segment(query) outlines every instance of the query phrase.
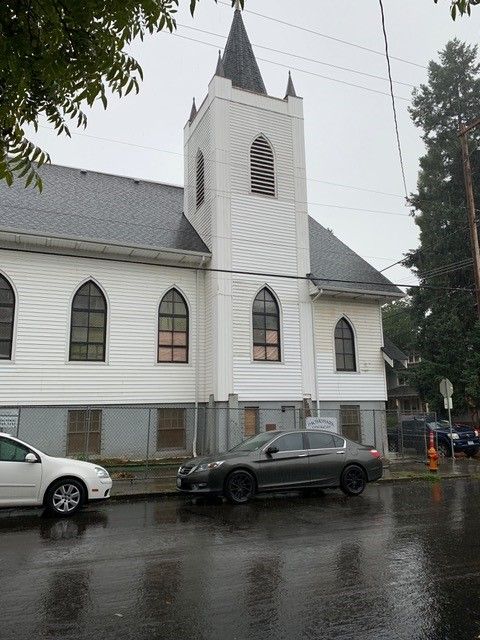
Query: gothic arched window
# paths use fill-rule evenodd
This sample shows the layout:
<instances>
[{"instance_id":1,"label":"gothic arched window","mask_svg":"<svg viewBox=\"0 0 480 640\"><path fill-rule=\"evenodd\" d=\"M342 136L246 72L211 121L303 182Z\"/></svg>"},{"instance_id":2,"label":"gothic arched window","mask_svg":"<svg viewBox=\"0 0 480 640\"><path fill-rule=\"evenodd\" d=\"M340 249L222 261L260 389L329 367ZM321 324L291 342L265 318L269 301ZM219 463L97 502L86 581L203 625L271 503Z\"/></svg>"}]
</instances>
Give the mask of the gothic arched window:
<instances>
[{"instance_id":1,"label":"gothic arched window","mask_svg":"<svg viewBox=\"0 0 480 640\"><path fill-rule=\"evenodd\" d=\"M90 280L79 287L72 301L70 343L70 351L69 360L74 361L105 361L106 345L107 303L104 295L99 286Z\"/></svg>"},{"instance_id":2,"label":"gothic arched window","mask_svg":"<svg viewBox=\"0 0 480 640\"><path fill-rule=\"evenodd\" d=\"M271 145L265 136L259 135L253 142L251 146L250 153L251 192L255 194L260 194L274 197L276 195L275 178L274 153Z\"/></svg>"},{"instance_id":3,"label":"gothic arched window","mask_svg":"<svg viewBox=\"0 0 480 640\"><path fill-rule=\"evenodd\" d=\"M338 322L335 329L335 344L336 366L336 371L356 371L355 345L355 341L353 329L349 322L345 318L341 318Z\"/></svg>"},{"instance_id":4,"label":"gothic arched window","mask_svg":"<svg viewBox=\"0 0 480 640\"><path fill-rule=\"evenodd\" d=\"M253 333L253 359L256 361L281 361L280 331L280 317L279 306L275 297L271 291L265 286L257 295L253 303L252 311Z\"/></svg>"},{"instance_id":5,"label":"gothic arched window","mask_svg":"<svg viewBox=\"0 0 480 640\"><path fill-rule=\"evenodd\" d=\"M199 150L196 157L196 206L197 210L203 203L205 198L205 163L203 153Z\"/></svg>"},{"instance_id":6,"label":"gothic arched window","mask_svg":"<svg viewBox=\"0 0 480 640\"><path fill-rule=\"evenodd\" d=\"M164 296L160 304L159 311L158 350L158 362L167 362L188 363L188 348L189 318L188 307L185 300L176 288L171 288Z\"/></svg>"},{"instance_id":7,"label":"gothic arched window","mask_svg":"<svg viewBox=\"0 0 480 640\"><path fill-rule=\"evenodd\" d=\"M5 277L0 274L0 359L9 360L12 356L14 321L15 309L15 296L13 288Z\"/></svg>"}]
</instances>

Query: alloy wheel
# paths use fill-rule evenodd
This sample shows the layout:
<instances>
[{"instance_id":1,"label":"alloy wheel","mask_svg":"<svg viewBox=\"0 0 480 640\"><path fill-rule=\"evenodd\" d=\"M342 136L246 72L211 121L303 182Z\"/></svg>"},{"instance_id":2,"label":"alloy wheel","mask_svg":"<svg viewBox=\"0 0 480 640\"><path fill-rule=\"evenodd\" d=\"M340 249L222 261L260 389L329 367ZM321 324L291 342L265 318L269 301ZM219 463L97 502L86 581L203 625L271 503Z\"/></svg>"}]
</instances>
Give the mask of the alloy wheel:
<instances>
[{"instance_id":1,"label":"alloy wheel","mask_svg":"<svg viewBox=\"0 0 480 640\"><path fill-rule=\"evenodd\" d=\"M81 500L81 494L79 488L73 484L67 483L68 484L63 484L58 487L53 494L52 499L53 506L57 512L66 514L71 512L78 508Z\"/></svg>"},{"instance_id":2,"label":"alloy wheel","mask_svg":"<svg viewBox=\"0 0 480 640\"><path fill-rule=\"evenodd\" d=\"M252 495L254 488L254 482L251 475L246 473L238 472L233 474L228 483L228 491L232 498L237 502L242 502L247 500Z\"/></svg>"},{"instance_id":3,"label":"alloy wheel","mask_svg":"<svg viewBox=\"0 0 480 640\"><path fill-rule=\"evenodd\" d=\"M364 473L359 467L353 467L348 469L344 477L344 484L346 489L353 494L359 493L363 490L365 483Z\"/></svg>"}]
</instances>

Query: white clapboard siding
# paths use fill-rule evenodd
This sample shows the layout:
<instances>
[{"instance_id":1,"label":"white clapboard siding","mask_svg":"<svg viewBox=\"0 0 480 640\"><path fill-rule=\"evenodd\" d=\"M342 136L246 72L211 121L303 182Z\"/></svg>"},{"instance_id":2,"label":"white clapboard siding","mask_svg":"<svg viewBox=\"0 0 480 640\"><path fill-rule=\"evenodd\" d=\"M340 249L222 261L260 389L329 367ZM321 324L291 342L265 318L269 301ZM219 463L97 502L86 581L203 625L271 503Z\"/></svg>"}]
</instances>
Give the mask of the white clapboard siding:
<instances>
[{"instance_id":1,"label":"white clapboard siding","mask_svg":"<svg viewBox=\"0 0 480 640\"><path fill-rule=\"evenodd\" d=\"M10 279L17 293L16 330L13 362L0 361L0 404L136 403L141 402L191 402L195 399L196 301L195 272L181 269L117 262L0 250L0 271ZM70 310L72 297L79 284L92 277L104 289L108 304L107 363L68 362ZM177 286L185 296L190 308L190 344L188 364L157 363L157 344L158 308L161 297L171 286ZM202 301L198 312L204 316ZM202 340L200 352L206 349Z\"/></svg>"},{"instance_id":2,"label":"white clapboard siding","mask_svg":"<svg viewBox=\"0 0 480 640\"><path fill-rule=\"evenodd\" d=\"M380 304L373 302L360 302L356 300L340 299L335 300L322 297L315 302L315 327L316 359L319 395L319 399L325 401L386 401L385 369L381 348L383 344ZM357 372L337 372L335 364L334 335L335 326L342 316L346 317L353 327L356 339Z\"/></svg>"},{"instance_id":3,"label":"white clapboard siding","mask_svg":"<svg viewBox=\"0 0 480 640\"><path fill-rule=\"evenodd\" d=\"M238 393L240 401L297 400L302 397L302 367L300 347L300 327L298 293L298 288L295 280L288 281L276 279L267 282L254 278L234 278L233 285L233 345L234 393ZM275 294L280 304L281 314L281 332L282 362L270 363L253 361L252 344L252 304L256 294L266 283Z\"/></svg>"}]
</instances>

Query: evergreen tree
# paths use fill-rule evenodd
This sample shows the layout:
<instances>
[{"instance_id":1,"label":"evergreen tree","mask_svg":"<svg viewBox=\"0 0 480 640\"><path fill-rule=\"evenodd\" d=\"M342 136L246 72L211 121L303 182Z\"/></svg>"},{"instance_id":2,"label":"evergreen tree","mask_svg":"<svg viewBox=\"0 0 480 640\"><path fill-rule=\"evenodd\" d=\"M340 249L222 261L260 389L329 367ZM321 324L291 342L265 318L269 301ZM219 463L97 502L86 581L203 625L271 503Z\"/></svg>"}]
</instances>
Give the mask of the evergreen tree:
<instances>
[{"instance_id":1,"label":"evergreen tree","mask_svg":"<svg viewBox=\"0 0 480 640\"><path fill-rule=\"evenodd\" d=\"M448 43L440 55L440 62L429 62L428 83L414 91L410 114L415 125L423 130L422 137L426 147L426 154L421 158L417 193L411 197L415 221L420 230L420 247L408 254L405 262L416 274L424 287L411 291L411 310L414 322L418 327L418 345L423 361L415 370L418 386L432 407L439 409L442 405L438 390L438 381L445 376L451 379L455 389L456 409L477 411L480 404L480 385L474 345L480 344L480 326L477 322L470 244L460 143L458 136L460 125L480 116L480 67L477 61L477 47L467 45L455 39ZM479 155L480 134L478 130L469 135L476 200L480 205Z\"/></svg>"}]
</instances>

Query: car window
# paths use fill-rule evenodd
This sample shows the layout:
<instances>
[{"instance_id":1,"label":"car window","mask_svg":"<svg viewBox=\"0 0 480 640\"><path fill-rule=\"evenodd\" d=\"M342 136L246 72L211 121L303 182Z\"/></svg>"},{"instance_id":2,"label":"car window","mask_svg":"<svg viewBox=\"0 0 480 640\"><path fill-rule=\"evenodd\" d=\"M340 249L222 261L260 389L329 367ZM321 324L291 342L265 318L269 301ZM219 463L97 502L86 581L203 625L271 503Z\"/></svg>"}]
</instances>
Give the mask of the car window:
<instances>
[{"instance_id":1,"label":"car window","mask_svg":"<svg viewBox=\"0 0 480 640\"><path fill-rule=\"evenodd\" d=\"M24 462L26 454L30 451L22 445L4 438L0 438L0 462L4 462L17 461Z\"/></svg>"},{"instance_id":2,"label":"car window","mask_svg":"<svg viewBox=\"0 0 480 640\"><path fill-rule=\"evenodd\" d=\"M328 433L313 432L308 434L311 449L315 449L334 448L335 446L333 435Z\"/></svg>"},{"instance_id":3,"label":"car window","mask_svg":"<svg viewBox=\"0 0 480 640\"><path fill-rule=\"evenodd\" d=\"M248 452L255 451L261 448L262 446L275 437L275 434L266 432L259 434L248 439L236 446L231 449L232 452L237 451L243 451Z\"/></svg>"},{"instance_id":4,"label":"car window","mask_svg":"<svg viewBox=\"0 0 480 640\"><path fill-rule=\"evenodd\" d=\"M342 438L336 435L333 435L334 443L336 448L343 448L345 445L345 440Z\"/></svg>"},{"instance_id":5,"label":"car window","mask_svg":"<svg viewBox=\"0 0 480 640\"><path fill-rule=\"evenodd\" d=\"M279 451L296 451L305 449L303 442L303 433L293 433L284 435L279 438L271 445L277 447Z\"/></svg>"}]
</instances>

